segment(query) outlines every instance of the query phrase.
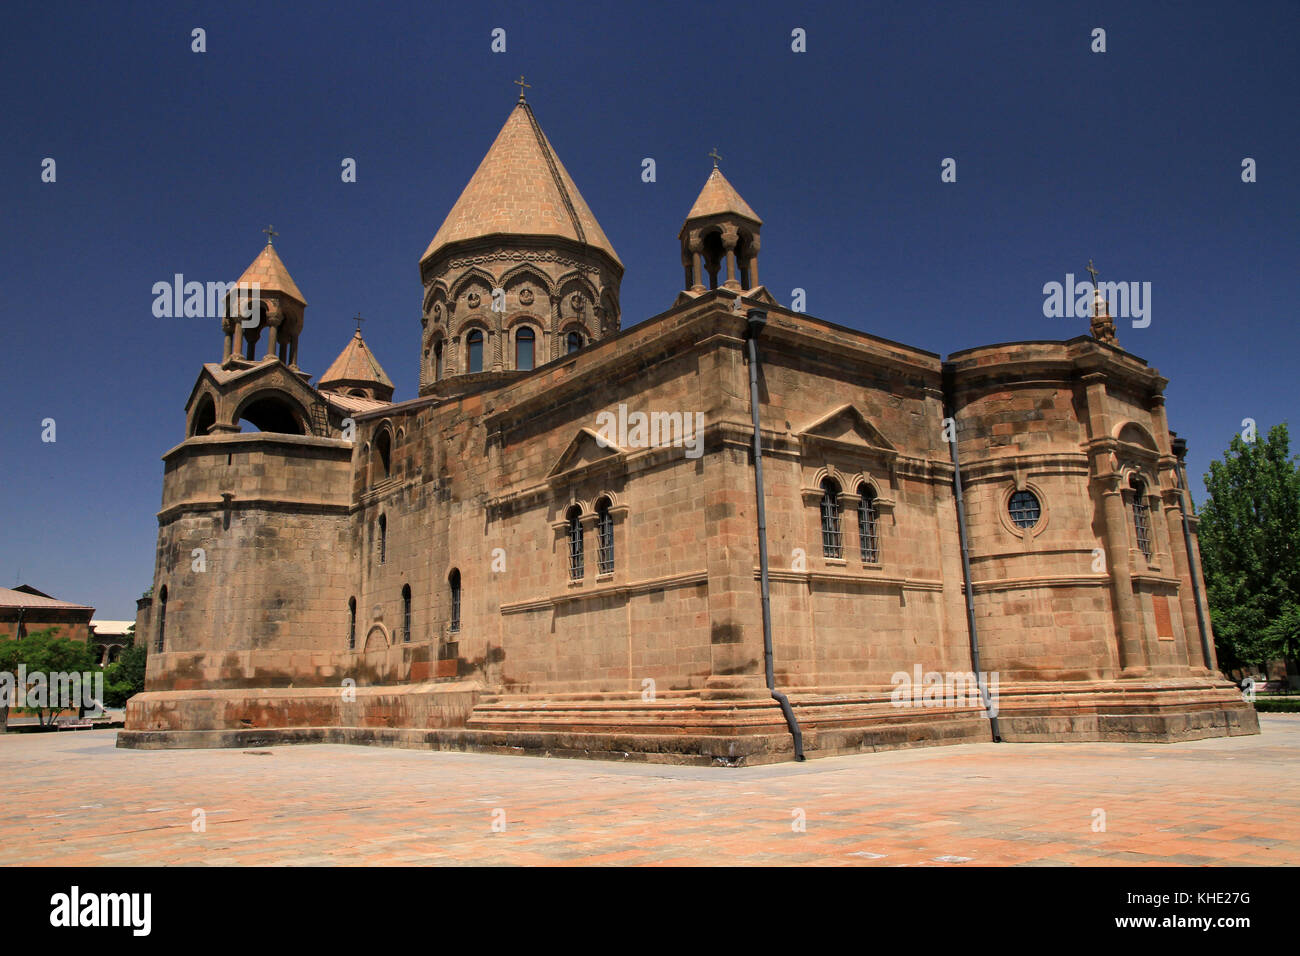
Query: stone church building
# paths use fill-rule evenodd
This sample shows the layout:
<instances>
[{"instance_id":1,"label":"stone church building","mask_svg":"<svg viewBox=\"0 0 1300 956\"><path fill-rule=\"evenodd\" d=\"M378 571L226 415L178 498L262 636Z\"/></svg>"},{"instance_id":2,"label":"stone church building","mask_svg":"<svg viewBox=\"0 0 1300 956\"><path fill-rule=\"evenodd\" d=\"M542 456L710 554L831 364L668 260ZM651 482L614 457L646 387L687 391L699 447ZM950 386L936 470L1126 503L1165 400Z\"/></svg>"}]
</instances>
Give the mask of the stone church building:
<instances>
[{"instance_id":1,"label":"stone church building","mask_svg":"<svg viewBox=\"0 0 1300 956\"><path fill-rule=\"evenodd\" d=\"M784 308L759 281L761 219L715 165L679 232L683 285L666 311L624 328L618 293L624 265L522 97L423 255L418 398L393 403L393 384L358 331L315 385L296 361L308 303L270 241L241 278L261 285L256 327L226 320L221 359L203 366L186 405L185 439L166 452L152 603L142 603L136 633L151 643L146 691L130 700L121 747L200 747L320 741L736 765L828 754L966 741L1175 740L1257 732L1255 711L1217 671L1195 553L1195 528L1158 371L1121 347L1100 294L1087 335L968 348L946 358Z\"/></svg>"}]
</instances>

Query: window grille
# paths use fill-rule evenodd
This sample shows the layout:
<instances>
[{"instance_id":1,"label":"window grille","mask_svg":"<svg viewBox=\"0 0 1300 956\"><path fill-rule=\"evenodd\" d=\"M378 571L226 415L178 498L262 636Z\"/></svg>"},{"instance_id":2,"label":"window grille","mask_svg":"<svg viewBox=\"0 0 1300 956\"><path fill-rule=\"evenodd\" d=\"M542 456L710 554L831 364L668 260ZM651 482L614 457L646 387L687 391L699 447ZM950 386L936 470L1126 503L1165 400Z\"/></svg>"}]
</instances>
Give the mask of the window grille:
<instances>
[{"instance_id":1,"label":"window grille","mask_svg":"<svg viewBox=\"0 0 1300 956\"><path fill-rule=\"evenodd\" d=\"M581 580L584 575L584 554L583 531L580 520L580 513L577 507L570 510L568 519L569 567L570 580Z\"/></svg>"},{"instance_id":2,"label":"window grille","mask_svg":"<svg viewBox=\"0 0 1300 956\"><path fill-rule=\"evenodd\" d=\"M1039 500L1032 492L1024 490L1014 492L1009 501L1008 508L1011 519L1016 526L1023 529L1028 529L1037 525L1041 516L1041 506Z\"/></svg>"},{"instance_id":3,"label":"window grille","mask_svg":"<svg viewBox=\"0 0 1300 956\"><path fill-rule=\"evenodd\" d=\"M600 574L613 574L615 561L614 554L614 525L608 499L602 499L597 509L598 520L597 524L599 540L599 548L598 557Z\"/></svg>"},{"instance_id":4,"label":"window grille","mask_svg":"<svg viewBox=\"0 0 1300 956\"><path fill-rule=\"evenodd\" d=\"M877 514L874 495L868 487L859 488L860 498L858 507L861 559L865 564L879 563L879 542L877 534Z\"/></svg>"},{"instance_id":5,"label":"window grille","mask_svg":"<svg viewBox=\"0 0 1300 956\"><path fill-rule=\"evenodd\" d=\"M839 496L839 487L831 478L822 481L821 518L824 557L842 558L842 541Z\"/></svg>"},{"instance_id":6,"label":"window grille","mask_svg":"<svg viewBox=\"0 0 1300 956\"><path fill-rule=\"evenodd\" d=\"M1149 507L1146 500L1145 484L1139 479L1134 479L1132 483L1133 497L1133 518L1138 546L1148 561L1152 558Z\"/></svg>"}]
</instances>

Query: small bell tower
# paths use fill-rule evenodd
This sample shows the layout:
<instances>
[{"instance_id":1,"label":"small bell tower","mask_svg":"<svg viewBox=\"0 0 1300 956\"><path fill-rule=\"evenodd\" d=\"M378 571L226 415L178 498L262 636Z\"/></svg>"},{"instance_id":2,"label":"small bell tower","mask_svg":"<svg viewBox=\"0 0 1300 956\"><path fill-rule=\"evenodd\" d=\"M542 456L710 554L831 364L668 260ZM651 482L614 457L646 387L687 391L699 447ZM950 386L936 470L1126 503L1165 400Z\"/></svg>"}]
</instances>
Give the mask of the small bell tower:
<instances>
[{"instance_id":1,"label":"small bell tower","mask_svg":"<svg viewBox=\"0 0 1300 956\"><path fill-rule=\"evenodd\" d=\"M718 167L719 156L716 148L708 154L714 161L714 167L689 213L679 235L685 278L686 294L694 296L721 287L741 293L759 287L757 258L760 246L761 219L732 186Z\"/></svg>"},{"instance_id":2,"label":"small bell tower","mask_svg":"<svg viewBox=\"0 0 1300 956\"><path fill-rule=\"evenodd\" d=\"M303 325L306 302L273 246L273 240L277 233L269 225L264 231L268 237L266 246L235 283L235 288L227 297L226 315L222 320L224 343L222 366L229 367L276 359L297 370L297 347ZM254 286L257 294L253 301L256 311L245 318L243 304ZM262 332L266 331L265 346L259 357L257 351Z\"/></svg>"}]
</instances>

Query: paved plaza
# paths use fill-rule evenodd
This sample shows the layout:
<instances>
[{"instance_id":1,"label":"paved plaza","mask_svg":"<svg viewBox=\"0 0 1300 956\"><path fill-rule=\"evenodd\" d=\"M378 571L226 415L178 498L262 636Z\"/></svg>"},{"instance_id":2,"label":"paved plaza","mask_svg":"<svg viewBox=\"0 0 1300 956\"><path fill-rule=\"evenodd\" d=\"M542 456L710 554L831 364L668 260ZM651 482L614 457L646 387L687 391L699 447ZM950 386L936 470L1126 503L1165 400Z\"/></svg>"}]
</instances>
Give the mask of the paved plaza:
<instances>
[{"instance_id":1,"label":"paved plaza","mask_svg":"<svg viewBox=\"0 0 1300 956\"><path fill-rule=\"evenodd\" d=\"M109 730L0 736L6 784L0 808L0 863L6 865L511 864L652 865L784 864L914 866L1041 865L1300 864L1300 715L1261 715L1261 735L1174 744L982 744L860 755L735 770L336 746L291 746L252 751L119 751Z\"/></svg>"}]
</instances>

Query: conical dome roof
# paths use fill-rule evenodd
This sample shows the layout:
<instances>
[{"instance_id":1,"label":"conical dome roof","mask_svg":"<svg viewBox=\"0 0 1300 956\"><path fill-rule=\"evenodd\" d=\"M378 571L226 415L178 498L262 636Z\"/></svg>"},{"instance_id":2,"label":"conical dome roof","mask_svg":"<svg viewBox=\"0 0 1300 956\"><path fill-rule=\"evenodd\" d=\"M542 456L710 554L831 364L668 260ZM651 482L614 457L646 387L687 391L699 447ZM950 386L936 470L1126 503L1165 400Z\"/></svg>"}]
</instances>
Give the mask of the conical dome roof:
<instances>
[{"instance_id":1,"label":"conical dome roof","mask_svg":"<svg viewBox=\"0 0 1300 956\"><path fill-rule=\"evenodd\" d=\"M370 385L391 391L395 387L372 353L367 347L359 328L340 354L318 381L317 388L327 388L332 385L363 386Z\"/></svg>"},{"instance_id":2,"label":"conical dome roof","mask_svg":"<svg viewBox=\"0 0 1300 956\"><path fill-rule=\"evenodd\" d=\"M621 261L541 129L527 103L520 100L510 114L500 132L423 255L422 262L443 247L461 241L494 234L552 236L587 244L603 251L621 267Z\"/></svg>"},{"instance_id":3,"label":"conical dome roof","mask_svg":"<svg viewBox=\"0 0 1300 956\"><path fill-rule=\"evenodd\" d=\"M687 220L722 214L741 216L761 225L761 219L732 186L719 169L715 166L687 216Z\"/></svg>"},{"instance_id":4,"label":"conical dome roof","mask_svg":"<svg viewBox=\"0 0 1300 956\"><path fill-rule=\"evenodd\" d=\"M305 299L272 245L269 241L262 251L244 272L237 281L239 285L258 283L259 292L279 292L292 298L305 306Z\"/></svg>"}]
</instances>

